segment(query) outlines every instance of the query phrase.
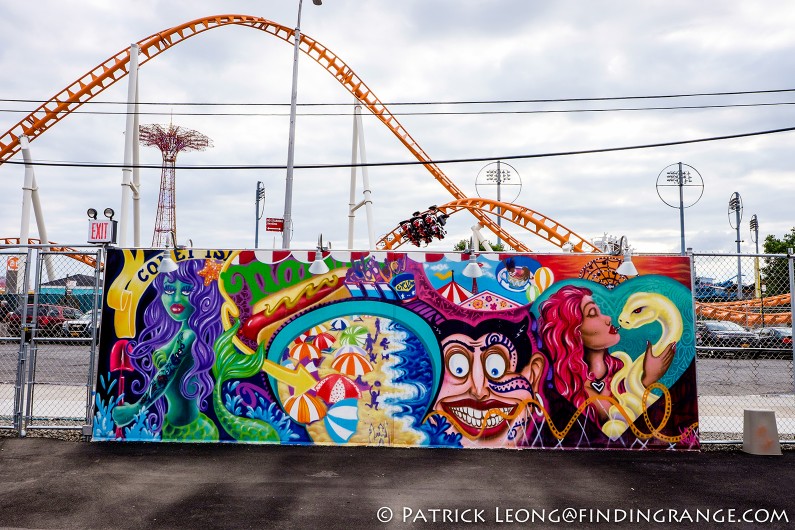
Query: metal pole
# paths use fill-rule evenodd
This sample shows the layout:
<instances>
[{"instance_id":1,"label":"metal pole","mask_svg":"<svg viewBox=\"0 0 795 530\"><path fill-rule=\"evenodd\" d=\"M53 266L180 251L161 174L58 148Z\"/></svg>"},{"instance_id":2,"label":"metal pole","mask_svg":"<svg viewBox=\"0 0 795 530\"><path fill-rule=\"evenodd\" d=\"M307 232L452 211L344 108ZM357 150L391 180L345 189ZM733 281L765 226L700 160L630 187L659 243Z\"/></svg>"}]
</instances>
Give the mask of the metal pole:
<instances>
[{"instance_id":1,"label":"metal pole","mask_svg":"<svg viewBox=\"0 0 795 530\"><path fill-rule=\"evenodd\" d=\"M375 250L376 241L374 227L372 205L368 168L364 165L361 170L363 186L363 201L365 208L368 231L368 239L369 245L368 250ZM357 119L358 140L360 151L360 158L363 164L367 162L365 141L363 133L363 126L361 120L361 106L355 107L355 115Z\"/></svg>"},{"instance_id":2,"label":"metal pole","mask_svg":"<svg viewBox=\"0 0 795 530\"><path fill-rule=\"evenodd\" d=\"M795 258L792 248L788 248L787 254L788 264L789 285L790 289L791 298L791 327L792 325L792 315L795 314L795 268L793 265L793 261ZM795 361L795 342L792 346L793 361ZM795 385L795 380L793 382Z\"/></svg>"},{"instance_id":3,"label":"metal pole","mask_svg":"<svg viewBox=\"0 0 795 530\"><path fill-rule=\"evenodd\" d=\"M136 71L135 101L133 150L133 169L131 191L132 189L133 215L133 244L136 248L141 246L140 186L140 170L139 166L140 156L140 151L139 88L138 77ZM136 66L137 64L137 55L136 57Z\"/></svg>"},{"instance_id":4,"label":"metal pole","mask_svg":"<svg viewBox=\"0 0 795 530\"><path fill-rule=\"evenodd\" d=\"M27 381L26 377L29 352L29 345L27 340L27 316L29 311L27 285L29 284L29 267L26 265L31 263L32 257L32 249L27 247L25 262L26 266L21 270L22 274L22 282L16 281L25 288L21 291L22 295L18 297L20 309L20 337L14 399L14 413L13 426L17 429L21 436L24 436L22 422L25 394L24 389Z\"/></svg>"},{"instance_id":5,"label":"metal pole","mask_svg":"<svg viewBox=\"0 0 795 530\"><path fill-rule=\"evenodd\" d=\"M362 106L357 97L354 101L352 144L351 169L350 178L349 201L348 228L348 249L352 251L354 242L355 219L356 201L355 203L357 169L355 165L357 163L358 151L358 123L356 110Z\"/></svg>"},{"instance_id":6,"label":"metal pole","mask_svg":"<svg viewBox=\"0 0 795 530\"><path fill-rule=\"evenodd\" d=\"M743 297L742 292L742 280L741 259L740 255L741 251L740 224L739 194L737 192L738 205L735 210L736 220L736 226L737 238L736 242L737 254L737 299L741 301Z\"/></svg>"},{"instance_id":7,"label":"metal pole","mask_svg":"<svg viewBox=\"0 0 795 530\"><path fill-rule=\"evenodd\" d=\"M261 218L260 211L260 200L262 199L264 204L264 183L261 181L257 181L256 189L255 210L255 248L258 248L259 228L259 222Z\"/></svg>"},{"instance_id":8,"label":"metal pole","mask_svg":"<svg viewBox=\"0 0 795 530\"><path fill-rule=\"evenodd\" d=\"M32 193L34 185L34 171L33 167L30 163L29 141L26 135L20 135L19 140L25 163L23 190L22 210L20 234L20 245L28 245L29 241L30 223L30 214L32 202ZM27 287L24 285L24 290L18 291L22 293L27 293ZM27 267L27 261L24 266Z\"/></svg>"},{"instance_id":9,"label":"metal pole","mask_svg":"<svg viewBox=\"0 0 795 530\"><path fill-rule=\"evenodd\" d=\"M133 148L135 137L134 125L135 121L137 76L138 70L138 55L139 47L134 42L130 47L130 52L127 106L127 111L125 135L124 163L123 168L121 207L119 223L119 246L127 246L128 212L132 191L132 182Z\"/></svg>"},{"instance_id":10,"label":"metal pole","mask_svg":"<svg viewBox=\"0 0 795 530\"><path fill-rule=\"evenodd\" d=\"M501 203L501 177L500 162L498 159L497 164L497 201ZM501 216L497 216L497 221L498 227L502 228L501 227ZM501 243L501 239L498 235L497 242L498 247ZM500 207L500 214L502 214L502 210Z\"/></svg>"},{"instance_id":11,"label":"metal pole","mask_svg":"<svg viewBox=\"0 0 795 530\"><path fill-rule=\"evenodd\" d=\"M758 220L755 213L752 217L750 225L755 245L755 251L756 255L754 261L755 292L756 298L761 298L761 279L759 261L759 250L758 227Z\"/></svg>"},{"instance_id":12,"label":"metal pole","mask_svg":"<svg viewBox=\"0 0 795 530\"><path fill-rule=\"evenodd\" d=\"M292 225L292 205L294 162L294 149L297 95L298 64L300 43L301 38L300 31L302 0L299 0L297 23L295 30L293 66L289 132L288 141L288 157L287 161L283 232L282 248L286 249L290 248Z\"/></svg>"},{"instance_id":13,"label":"metal pole","mask_svg":"<svg viewBox=\"0 0 795 530\"><path fill-rule=\"evenodd\" d=\"M684 217L683 194L683 179L682 164L681 161L678 165L678 179L680 208L680 230L681 252L682 255L685 255L686 251L685 242L685 230Z\"/></svg>"}]
</instances>

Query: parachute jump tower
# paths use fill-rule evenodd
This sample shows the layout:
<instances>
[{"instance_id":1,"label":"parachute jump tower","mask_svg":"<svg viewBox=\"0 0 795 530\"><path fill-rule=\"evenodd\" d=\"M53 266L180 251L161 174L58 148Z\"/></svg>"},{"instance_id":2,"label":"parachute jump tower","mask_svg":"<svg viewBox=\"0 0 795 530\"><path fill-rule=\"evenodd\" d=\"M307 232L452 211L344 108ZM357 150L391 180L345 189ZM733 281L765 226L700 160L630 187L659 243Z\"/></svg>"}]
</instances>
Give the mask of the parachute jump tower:
<instances>
[{"instance_id":1,"label":"parachute jump tower","mask_svg":"<svg viewBox=\"0 0 795 530\"><path fill-rule=\"evenodd\" d=\"M175 167L177 156L182 151L203 151L213 146L210 138L194 130L180 127L170 124L166 127L156 124L139 126L140 144L147 146L154 146L160 149L163 162L157 211L152 242L154 248L176 245L176 204Z\"/></svg>"}]
</instances>

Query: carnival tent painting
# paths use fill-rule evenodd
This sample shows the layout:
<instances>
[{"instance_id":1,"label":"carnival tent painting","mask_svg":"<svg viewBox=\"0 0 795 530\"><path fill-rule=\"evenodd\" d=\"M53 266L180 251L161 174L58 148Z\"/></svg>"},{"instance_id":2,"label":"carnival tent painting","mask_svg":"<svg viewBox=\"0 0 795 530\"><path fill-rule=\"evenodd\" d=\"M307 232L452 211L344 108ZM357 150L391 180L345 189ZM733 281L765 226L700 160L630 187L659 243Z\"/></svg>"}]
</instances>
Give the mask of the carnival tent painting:
<instances>
[{"instance_id":1,"label":"carnival tent painting","mask_svg":"<svg viewBox=\"0 0 795 530\"><path fill-rule=\"evenodd\" d=\"M281 255L249 251L180 249L170 251L178 267L172 272L159 272L164 250L108 249L93 429L94 441L142 441L411 446L415 447L551 449L690 450L699 448L693 311L690 260L682 256L632 256L640 275L627 279L609 267L594 268L598 255L578 254L538 255L492 254L476 256L482 274L475 282L463 274L469 256L387 253L328 256L328 273L311 275L306 252Z\"/></svg>"}]
</instances>

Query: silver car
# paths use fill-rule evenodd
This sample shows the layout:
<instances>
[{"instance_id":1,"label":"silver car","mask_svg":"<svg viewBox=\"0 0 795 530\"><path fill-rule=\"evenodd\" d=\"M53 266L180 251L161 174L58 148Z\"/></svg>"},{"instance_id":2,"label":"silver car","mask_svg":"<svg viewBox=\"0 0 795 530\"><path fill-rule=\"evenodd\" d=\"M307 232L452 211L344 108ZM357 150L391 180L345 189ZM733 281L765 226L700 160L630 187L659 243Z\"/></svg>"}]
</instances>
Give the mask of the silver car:
<instances>
[{"instance_id":1,"label":"silver car","mask_svg":"<svg viewBox=\"0 0 795 530\"><path fill-rule=\"evenodd\" d=\"M65 321L63 324L63 336L66 337L91 338L93 331L94 314L96 314L96 325L99 329L101 317L101 310L90 310L77 319Z\"/></svg>"}]
</instances>

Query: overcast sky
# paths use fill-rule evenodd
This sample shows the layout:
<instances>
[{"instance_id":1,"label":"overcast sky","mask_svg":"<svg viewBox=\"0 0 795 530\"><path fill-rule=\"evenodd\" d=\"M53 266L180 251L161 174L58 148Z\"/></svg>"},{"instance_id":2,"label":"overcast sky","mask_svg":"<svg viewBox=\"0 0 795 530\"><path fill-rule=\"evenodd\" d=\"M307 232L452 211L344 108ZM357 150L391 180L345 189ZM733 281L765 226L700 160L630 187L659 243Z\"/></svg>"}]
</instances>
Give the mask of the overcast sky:
<instances>
[{"instance_id":1,"label":"overcast sky","mask_svg":"<svg viewBox=\"0 0 795 530\"><path fill-rule=\"evenodd\" d=\"M325 0L322 6L304 2L301 30L335 52L385 103L573 99L795 89L795 3L788 0L720 1L352 0ZM664 168L682 161L698 170L705 184L700 202L685 210L687 245L701 252L734 250L736 236L728 220L728 199L739 191L744 205L741 233L744 253L753 251L749 228L750 216L758 214L761 237L786 234L795 224L793 209L795 132L649 149L509 160L523 185L515 202L550 218L589 240L602 234L625 235L637 252L679 252L679 211L662 202L654 186ZM729 96L510 104L389 106L429 157L440 160L477 158L485 161L441 165L445 174L470 196L477 196L476 179L484 166L503 157L634 146L795 127L794 92ZM180 154L178 165L286 165L292 46L251 27L219 27L175 46L140 68L140 101L170 104L144 107L141 123L170 123L202 132L214 141L212 150ZM163 0L39 0L33 3L2 1L0 21L0 134L8 130L39 104L9 100L47 100L109 57L147 36L197 18L224 13L253 14L291 27L295 26L298 0L172 2ZM200 247L253 248L256 181L263 180L266 190L265 218L283 216L285 170L181 170L177 171L178 239ZM304 55L300 56L298 104L341 104L298 107L295 164L346 164L351 159L351 95L319 65ZM35 168L50 240L75 244L86 241L85 209L120 208L122 170L113 168L40 167ZM34 161L123 163L125 117L123 104L86 104L30 144ZM338 248L346 246L349 168L295 170L293 248L312 248L320 232ZM376 234L380 236L415 211L453 198L422 166L370 167ZM24 167L5 163L0 166L0 237L19 236ZM363 118L368 162L380 163L413 161L413 157L387 128L366 112ZM148 246L154 225L160 175L158 168L142 170L142 240ZM451 218L448 239L432 246L446 249L468 235L475 218L463 213ZM534 251L559 250L545 241L516 227L507 228ZM100 102L124 102L127 94L126 77L93 99ZM363 208L357 215L356 249L368 246ZM142 146L141 163L160 165L160 151ZM608 111L604 109L722 105L718 108ZM266 232L262 221L259 246L273 246L275 234ZM698 188L686 189L685 201L697 198ZM483 187L480 194L494 199L497 189ZM512 199L515 187L503 191L503 199ZM215 102L216 106L178 105Z\"/></svg>"}]
</instances>

